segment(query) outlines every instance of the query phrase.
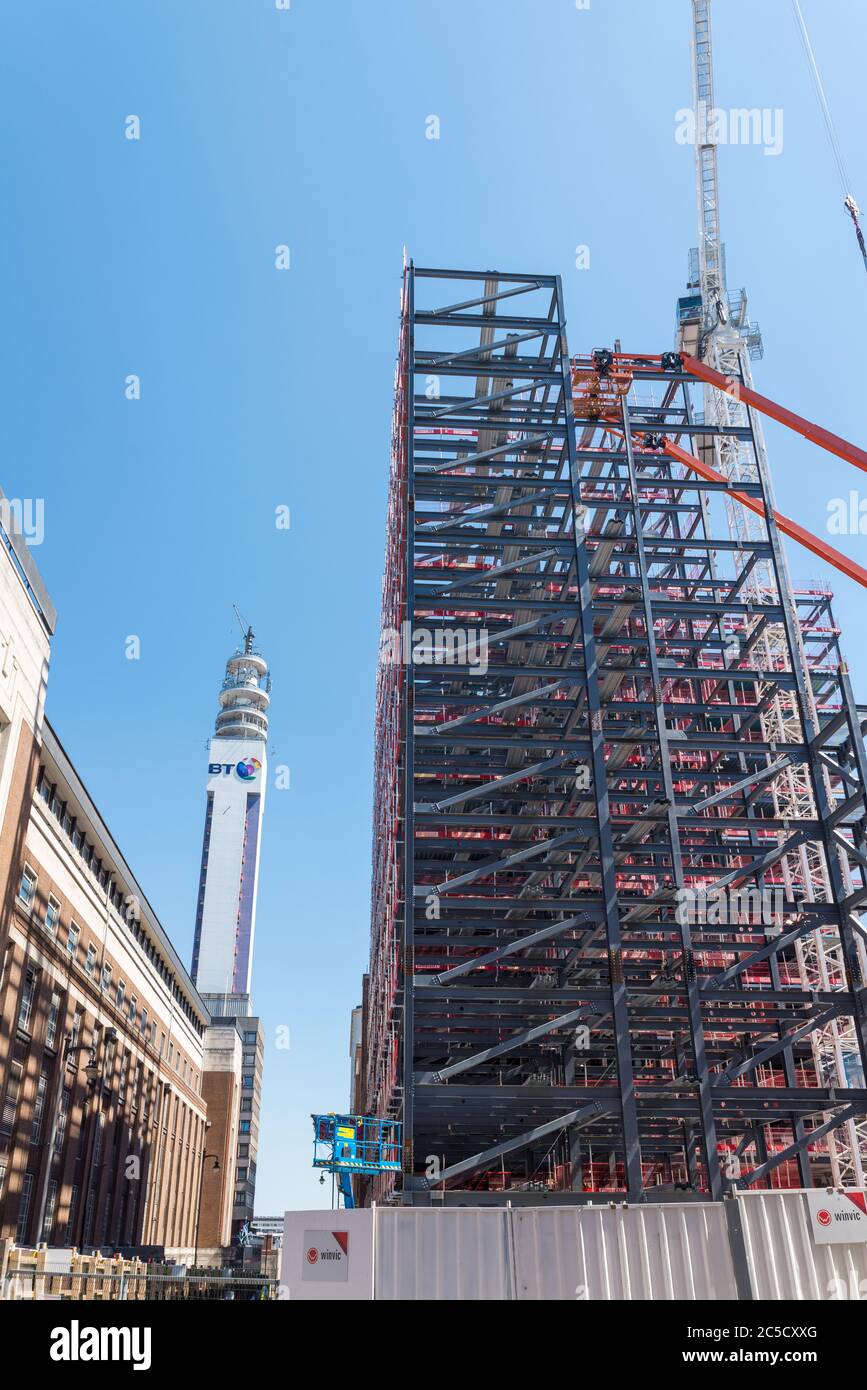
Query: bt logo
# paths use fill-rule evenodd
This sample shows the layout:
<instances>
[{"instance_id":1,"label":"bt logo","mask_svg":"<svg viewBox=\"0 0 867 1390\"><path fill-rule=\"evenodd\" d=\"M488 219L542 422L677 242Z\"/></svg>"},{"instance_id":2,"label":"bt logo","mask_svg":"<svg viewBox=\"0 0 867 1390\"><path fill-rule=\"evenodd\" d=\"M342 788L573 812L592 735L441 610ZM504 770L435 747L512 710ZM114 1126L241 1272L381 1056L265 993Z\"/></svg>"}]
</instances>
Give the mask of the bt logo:
<instances>
[{"instance_id":1,"label":"bt logo","mask_svg":"<svg viewBox=\"0 0 867 1390\"><path fill-rule=\"evenodd\" d=\"M225 764L209 763L208 768L209 775L231 775L232 771L236 771L239 778L244 781L254 780L261 768L261 761L255 758L246 758L235 764L229 763Z\"/></svg>"}]
</instances>

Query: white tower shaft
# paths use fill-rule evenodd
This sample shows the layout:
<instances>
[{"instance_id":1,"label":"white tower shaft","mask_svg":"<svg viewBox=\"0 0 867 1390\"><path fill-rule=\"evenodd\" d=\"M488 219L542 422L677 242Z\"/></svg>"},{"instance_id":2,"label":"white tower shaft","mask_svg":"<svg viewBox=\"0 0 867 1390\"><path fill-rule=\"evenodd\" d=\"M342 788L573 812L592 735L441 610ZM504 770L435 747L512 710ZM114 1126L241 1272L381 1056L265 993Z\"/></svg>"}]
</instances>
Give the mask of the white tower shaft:
<instances>
[{"instance_id":1,"label":"white tower shaft","mask_svg":"<svg viewBox=\"0 0 867 1390\"><path fill-rule=\"evenodd\" d=\"M196 918L192 976L202 993L250 995L261 838L267 782L267 758L266 745L270 696L266 661L253 650L251 629L245 636L244 648L229 659L220 693L220 708L208 752L207 802Z\"/></svg>"}]
</instances>

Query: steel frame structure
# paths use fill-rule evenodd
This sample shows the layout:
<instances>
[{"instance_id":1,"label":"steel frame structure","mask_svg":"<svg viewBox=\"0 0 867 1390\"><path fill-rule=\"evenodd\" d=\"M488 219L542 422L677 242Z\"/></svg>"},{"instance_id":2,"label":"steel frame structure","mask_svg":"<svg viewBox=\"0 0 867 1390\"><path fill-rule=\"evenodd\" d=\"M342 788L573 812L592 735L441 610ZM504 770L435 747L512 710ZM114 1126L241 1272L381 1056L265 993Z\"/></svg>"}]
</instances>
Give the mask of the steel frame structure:
<instances>
[{"instance_id":1,"label":"steel frame structure","mask_svg":"<svg viewBox=\"0 0 867 1390\"><path fill-rule=\"evenodd\" d=\"M857 913L867 900L867 756L825 593L794 598L785 571L764 458L751 414L695 413L708 388L682 367L636 356L602 405L586 388L595 360L569 358L559 276L420 269L405 267L397 374L378 695L370 984L365 1025L364 1110L403 1121L404 1175L368 1179L361 1200L518 1200L541 1187L579 1202L600 1189L630 1198L680 1187L720 1199L732 1184L810 1185L835 1179L832 1136L847 1126L856 1146L867 1124L867 939ZM700 477L659 447L660 432L694 454L734 439L741 460L737 488L764 503L765 522L731 536L725 484ZM803 956L819 940L836 964L821 980L805 979ZM827 1066L829 1027L847 1044ZM791 813L792 775L807 792ZM786 870L800 856L810 873Z\"/></svg>"}]
</instances>

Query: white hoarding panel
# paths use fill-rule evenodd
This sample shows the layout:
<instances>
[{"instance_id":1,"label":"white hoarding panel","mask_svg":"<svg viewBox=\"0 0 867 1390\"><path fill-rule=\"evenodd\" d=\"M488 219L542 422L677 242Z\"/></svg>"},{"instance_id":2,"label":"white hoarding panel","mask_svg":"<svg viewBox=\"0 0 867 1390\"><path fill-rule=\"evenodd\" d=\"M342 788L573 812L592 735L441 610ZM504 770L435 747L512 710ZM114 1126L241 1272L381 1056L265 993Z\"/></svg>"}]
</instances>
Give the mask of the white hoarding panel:
<instances>
[{"instance_id":1,"label":"white hoarding panel","mask_svg":"<svg viewBox=\"0 0 867 1390\"><path fill-rule=\"evenodd\" d=\"M836 1300L867 1299L867 1245L861 1240L844 1244L818 1243L814 1238L808 1193L800 1190L773 1192L739 1193L738 1198L754 1297L759 1300ZM822 1191L823 1208L828 1209L828 1191Z\"/></svg>"},{"instance_id":2,"label":"white hoarding panel","mask_svg":"<svg viewBox=\"0 0 867 1390\"><path fill-rule=\"evenodd\" d=\"M737 1291L722 1205L679 1203L628 1207L604 1205L513 1209L512 1219L517 1297L523 1300L585 1301L600 1300L705 1300L737 1298Z\"/></svg>"},{"instance_id":3,"label":"white hoarding panel","mask_svg":"<svg viewBox=\"0 0 867 1390\"><path fill-rule=\"evenodd\" d=\"M367 1300L373 1298L373 1225L374 1213L372 1209L340 1210L332 1211L312 1211L286 1212L284 1220L284 1232L281 1256L281 1298L293 1300Z\"/></svg>"},{"instance_id":4,"label":"white hoarding panel","mask_svg":"<svg viewBox=\"0 0 867 1390\"><path fill-rule=\"evenodd\" d=\"M449 1209L397 1207L376 1209L376 1298L391 1300L507 1300L514 1297L510 1257L509 1211L504 1208L453 1208Z\"/></svg>"}]
</instances>

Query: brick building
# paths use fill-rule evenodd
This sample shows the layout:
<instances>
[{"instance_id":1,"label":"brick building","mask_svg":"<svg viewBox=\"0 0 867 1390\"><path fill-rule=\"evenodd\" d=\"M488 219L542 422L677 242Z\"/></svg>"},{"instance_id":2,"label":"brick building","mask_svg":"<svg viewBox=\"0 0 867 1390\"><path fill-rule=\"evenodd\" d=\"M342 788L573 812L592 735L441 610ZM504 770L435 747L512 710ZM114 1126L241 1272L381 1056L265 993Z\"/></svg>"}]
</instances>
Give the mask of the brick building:
<instances>
[{"instance_id":1,"label":"brick building","mask_svg":"<svg viewBox=\"0 0 867 1390\"><path fill-rule=\"evenodd\" d=\"M203 1095L203 1042L210 1015L43 711L55 612L21 538L0 533L0 1206L0 1235L24 1244L99 1246L157 1245L181 1252L193 1248L205 1141L206 1107Z\"/></svg>"}]
</instances>

